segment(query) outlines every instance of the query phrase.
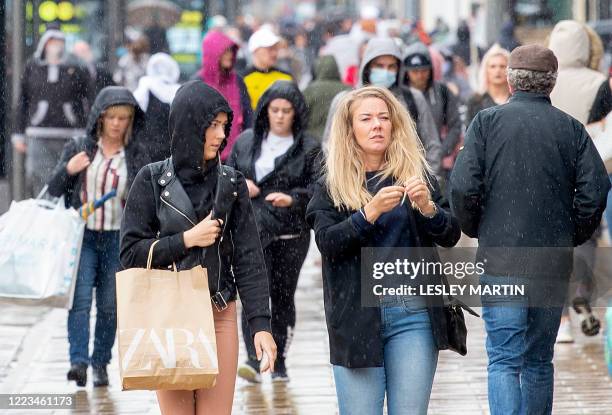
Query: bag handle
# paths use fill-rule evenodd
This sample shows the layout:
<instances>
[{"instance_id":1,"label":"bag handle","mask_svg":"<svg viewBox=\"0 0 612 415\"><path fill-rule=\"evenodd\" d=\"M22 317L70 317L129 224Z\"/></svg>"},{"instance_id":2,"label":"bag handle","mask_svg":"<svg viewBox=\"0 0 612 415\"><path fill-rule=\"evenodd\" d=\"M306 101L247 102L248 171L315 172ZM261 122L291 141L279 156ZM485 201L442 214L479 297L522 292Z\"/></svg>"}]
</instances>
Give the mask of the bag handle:
<instances>
[{"instance_id":1,"label":"bag handle","mask_svg":"<svg viewBox=\"0 0 612 415\"><path fill-rule=\"evenodd\" d=\"M153 257L153 250L156 245L161 241L159 240L155 240L151 245L148 253L147 266L147 270L151 270L152 261Z\"/></svg>"},{"instance_id":2,"label":"bag handle","mask_svg":"<svg viewBox=\"0 0 612 415\"><path fill-rule=\"evenodd\" d=\"M447 295L449 303L449 306L454 307L459 307L465 310L470 314L480 319L480 315L477 313L471 308L461 301L455 297L449 294ZM450 286L447 277L445 273L442 273L442 283L448 287Z\"/></svg>"},{"instance_id":3,"label":"bag handle","mask_svg":"<svg viewBox=\"0 0 612 415\"><path fill-rule=\"evenodd\" d=\"M37 195L36 199L42 199L44 195L48 192L48 185L45 185L38 195Z\"/></svg>"},{"instance_id":4,"label":"bag handle","mask_svg":"<svg viewBox=\"0 0 612 415\"><path fill-rule=\"evenodd\" d=\"M161 241L159 240L155 240L151 245L149 251L147 261L147 270L151 270L152 263L153 257L153 253L154 247ZM173 265L173 271L178 273L175 261L171 264Z\"/></svg>"},{"instance_id":5,"label":"bag handle","mask_svg":"<svg viewBox=\"0 0 612 415\"><path fill-rule=\"evenodd\" d=\"M61 209L65 208L64 198L63 194L60 198L54 197L50 200L44 198L45 195L48 194L48 185L45 185L41 191L34 200L35 200L37 205L49 209Z\"/></svg>"}]
</instances>

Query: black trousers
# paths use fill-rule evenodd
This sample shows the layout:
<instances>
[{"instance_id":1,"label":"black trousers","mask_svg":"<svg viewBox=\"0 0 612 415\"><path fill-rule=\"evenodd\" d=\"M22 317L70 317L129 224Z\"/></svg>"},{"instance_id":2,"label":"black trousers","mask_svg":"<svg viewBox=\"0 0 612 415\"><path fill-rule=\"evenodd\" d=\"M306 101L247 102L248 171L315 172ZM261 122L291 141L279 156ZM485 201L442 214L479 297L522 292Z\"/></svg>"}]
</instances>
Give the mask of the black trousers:
<instances>
[{"instance_id":1,"label":"black trousers","mask_svg":"<svg viewBox=\"0 0 612 415\"><path fill-rule=\"evenodd\" d=\"M284 363L291 340L296 321L295 295L300 271L307 254L310 242L310 233L306 233L298 238L283 240L277 240L271 243L264 249L264 253L269 281L271 304L271 322L272 334L277 346L278 354L276 367L284 369ZM242 315L242 331L249 360L256 362L257 360L253 337L255 333L251 333L244 311Z\"/></svg>"}]
</instances>

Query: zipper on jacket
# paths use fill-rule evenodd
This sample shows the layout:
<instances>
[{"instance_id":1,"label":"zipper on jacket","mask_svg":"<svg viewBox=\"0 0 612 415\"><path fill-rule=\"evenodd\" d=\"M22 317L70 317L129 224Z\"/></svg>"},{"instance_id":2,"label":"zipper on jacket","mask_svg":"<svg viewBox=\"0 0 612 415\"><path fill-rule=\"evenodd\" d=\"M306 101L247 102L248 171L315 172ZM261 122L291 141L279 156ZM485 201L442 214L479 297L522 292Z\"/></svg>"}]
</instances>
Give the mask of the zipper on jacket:
<instances>
[{"instance_id":1,"label":"zipper on jacket","mask_svg":"<svg viewBox=\"0 0 612 415\"><path fill-rule=\"evenodd\" d=\"M218 267L218 278L217 291L220 292L221 270L221 262L220 249L220 245L223 240L223 237L222 235L217 245ZM182 212L171 204L165 200L160 196L160 200L168 206L184 217L186 219L194 226L197 225L192 221ZM226 214L224 224L224 230L227 223L228 214ZM233 246L233 240L232 243ZM222 234L223 235L223 231Z\"/></svg>"},{"instance_id":2,"label":"zipper on jacket","mask_svg":"<svg viewBox=\"0 0 612 415\"><path fill-rule=\"evenodd\" d=\"M196 226L196 224L186 215L177 208L175 207L165 200L160 195L160 200L174 210L181 215L187 220L194 226Z\"/></svg>"},{"instance_id":3,"label":"zipper on jacket","mask_svg":"<svg viewBox=\"0 0 612 415\"><path fill-rule=\"evenodd\" d=\"M233 260L235 252L235 246L233 240L233 236L231 232L230 233L230 241L232 245L232 262L230 266L230 268L232 275L235 279L235 277L233 269Z\"/></svg>"}]
</instances>

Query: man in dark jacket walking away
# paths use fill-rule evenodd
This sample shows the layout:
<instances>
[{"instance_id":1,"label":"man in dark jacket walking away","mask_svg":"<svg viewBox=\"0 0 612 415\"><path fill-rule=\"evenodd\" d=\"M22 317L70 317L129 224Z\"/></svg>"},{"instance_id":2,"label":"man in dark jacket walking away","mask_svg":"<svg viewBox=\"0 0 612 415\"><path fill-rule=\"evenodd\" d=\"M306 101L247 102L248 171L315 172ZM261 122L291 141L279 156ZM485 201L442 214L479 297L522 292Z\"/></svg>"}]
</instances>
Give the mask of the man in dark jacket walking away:
<instances>
[{"instance_id":1,"label":"man in dark jacket walking away","mask_svg":"<svg viewBox=\"0 0 612 415\"><path fill-rule=\"evenodd\" d=\"M471 124L467 132L464 149L459 153L450 181L451 206L465 234L479 239L478 261L484 262L484 273L481 277L483 312L487 334L489 406L492 414L551 414L553 399L553 351L572 266L572 250L590 237L599 224L610 185L603 163L582 124L576 119L552 106L549 95L555 84L558 66L556 56L548 49L535 44L514 49L509 60L508 80L513 95L508 103L481 111ZM485 293L499 284L524 285L524 296L493 296Z\"/></svg>"}]
</instances>

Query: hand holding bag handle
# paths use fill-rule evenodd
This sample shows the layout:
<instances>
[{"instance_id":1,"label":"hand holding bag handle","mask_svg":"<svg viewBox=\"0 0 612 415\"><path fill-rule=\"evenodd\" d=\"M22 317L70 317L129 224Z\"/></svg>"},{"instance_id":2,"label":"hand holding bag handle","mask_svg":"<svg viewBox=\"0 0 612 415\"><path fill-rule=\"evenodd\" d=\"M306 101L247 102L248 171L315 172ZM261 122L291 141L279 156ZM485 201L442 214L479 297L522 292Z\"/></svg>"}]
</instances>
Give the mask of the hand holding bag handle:
<instances>
[{"instance_id":1,"label":"hand holding bag handle","mask_svg":"<svg viewBox=\"0 0 612 415\"><path fill-rule=\"evenodd\" d=\"M151 245L148 254L146 270L151 270L153 257L153 253L154 247L161 241L159 240L155 240ZM173 267L173 271L177 273L177 268L175 263L174 262L172 263Z\"/></svg>"}]
</instances>

